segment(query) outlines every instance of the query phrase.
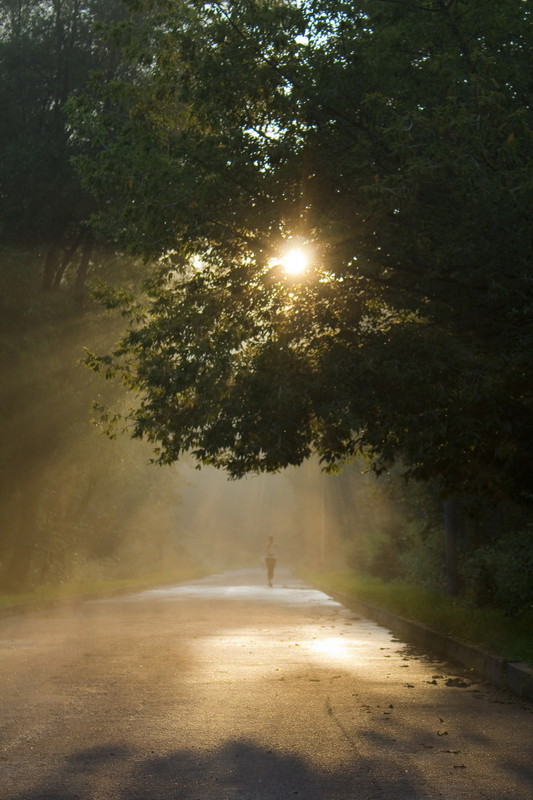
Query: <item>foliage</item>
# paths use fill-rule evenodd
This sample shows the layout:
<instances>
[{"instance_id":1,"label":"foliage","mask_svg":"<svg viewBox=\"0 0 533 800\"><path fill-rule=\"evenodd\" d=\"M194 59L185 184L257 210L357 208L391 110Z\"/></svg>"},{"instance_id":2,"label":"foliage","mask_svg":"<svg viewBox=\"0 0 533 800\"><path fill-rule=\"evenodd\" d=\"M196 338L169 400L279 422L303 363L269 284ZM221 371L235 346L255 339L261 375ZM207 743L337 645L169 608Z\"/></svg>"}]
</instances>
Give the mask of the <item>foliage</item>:
<instances>
[{"instance_id":1,"label":"foliage","mask_svg":"<svg viewBox=\"0 0 533 800\"><path fill-rule=\"evenodd\" d=\"M93 237L85 224L93 206L92 198L82 187L72 163L73 156L83 151L83 142L76 138L66 116L66 108L70 97L84 87L91 72L97 68L106 70L111 75L117 68L115 55L109 47L104 47L95 29L98 22L108 22L121 18L121 0L88 0L84 2L77 0L22 0L15 3L7 1L0 3L0 102L2 109L0 121L0 236L4 245L38 248L42 251L42 287L48 291L57 290L69 280L68 272L75 273L70 282L77 304L81 305L91 260L96 261Z\"/></svg>"},{"instance_id":2,"label":"foliage","mask_svg":"<svg viewBox=\"0 0 533 800\"><path fill-rule=\"evenodd\" d=\"M186 562L185 548L175 522L179 500L176 477L168 471L150 468L148 449L126 439L115 445L99 435L89 420L90 404L98 390L95 380L78 364L84 343L107 348L119 334L122 324L98 308L79 317L63 294L42 296L35 268L36 254L30 250L4 249L0 259L0 361L1 365L0 432L3 444L0 459L0 586L18 591L32 586L97 575L138 576ZM130 260L126 268L111 257L101 265L106 274L124 283L124 270L131 276L140 267ZM109 386L105 399L118 401L117 388Z\"/></svg>"},{"instance_id":3,"label":"foliage","mask_svg":"<svg viewBox=\"0 0 533 800\"><path fill-rule=\"evenodd\" d=\"M94 574L95 563L87 564L88 570L93 570L91 575L85 573L76 580L58 585L41 586L31 591L21 591L11 594L0 593L0 611L14 607L18 610L22 608L31 609L50 605L74 603L85 598L134 591L192 579L202 577L205 573L198 569L185 567L154 573L150 575L145 573L138 577L118 579L112 573L107 576L102 569L98 575Z\"/></svg>"},{"instance_id":4,"label":"foliage","mask_svg":"<svg viewBox=\"0 0 533 800\"><path fill-rule=\"evenodd\" d=\"M344 469L335 479L348 487L351 513L342 535L349 565L355 575L376 577L389 582L404 582L410 585L441 591L445 590L445 550L442 538L442 515L436 487L426 483L404 482L400 466L382 475L370 485L360 473L361 462ZM479 508L471 499L461 501L458 572L464 601L477 608L494 607L509 615L525 613L533 605L533 550L529 509L506 502L498 507ZM339 500L335 499L334 507L339 507ZM364 514L365 506L372 512Z\"/></svg>"},{"instance_id":5,"label":"foliage","mask_svg":"<svg viewBox=\"0 0 533 800\"><path fill-rule=\"evenodd\" d=\"M186 451L239 477L249 471L274 471L302 461L314 450L329 469L363 452L371 455L377 472L400 460L412 476L440 483L442 493L525 500L531 466L531 195L531 3L392 2L332 3L321 0L300 5L279 1L223 4L130 1L131 16L110 34L134 67L131 80L107 82L100 76L72 113L78 135L91 142L91 154L77 163L100 208L93 224L125 247L165 259L147 284L147 308L126 308L132 327L112 356L90 358L90 366L122 381L141 396L131 415L133 434L156 444L158 461L169 464ZM313 249L313 272L293 283L274 266L281 246L292 239Z\"/></svg>"},{"instance_id":6,"label":"foliage","mask_svg":"<svg viewBox=\"0 0 533 800\"><path fill-rule=\"evenodd\" d=\"M484 607L489 606L499 608L511 615L523 613L528 610L533 612L533 585L531 579L533 572L533 539L530 525L510 537L500 537L495 540L490 540L474 550L468 553L464 561L463 571L468 589L467 596L478 606Z\"/></svg>"}]
</instances>

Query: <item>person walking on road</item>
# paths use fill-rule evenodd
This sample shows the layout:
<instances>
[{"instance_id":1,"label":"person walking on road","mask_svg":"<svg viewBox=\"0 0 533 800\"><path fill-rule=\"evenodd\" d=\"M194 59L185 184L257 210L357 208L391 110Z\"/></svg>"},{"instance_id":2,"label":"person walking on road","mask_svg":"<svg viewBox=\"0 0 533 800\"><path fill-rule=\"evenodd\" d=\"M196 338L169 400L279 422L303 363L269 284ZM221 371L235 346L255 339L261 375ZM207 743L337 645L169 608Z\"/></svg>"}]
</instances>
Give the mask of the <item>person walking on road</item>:
<instances>
[{"instance_id":1,"label":"person walking on road","mask_svg":"<svg viewBox=\"0 0 533 800\"><path fill-rule=\"evenodd\" d=\"M277 554L276 547L273 536L269 536L264 556L264 562L266 566L268 586L272 587L273 584L274 572L277 560Z\"/></svg>"}]
</instances>

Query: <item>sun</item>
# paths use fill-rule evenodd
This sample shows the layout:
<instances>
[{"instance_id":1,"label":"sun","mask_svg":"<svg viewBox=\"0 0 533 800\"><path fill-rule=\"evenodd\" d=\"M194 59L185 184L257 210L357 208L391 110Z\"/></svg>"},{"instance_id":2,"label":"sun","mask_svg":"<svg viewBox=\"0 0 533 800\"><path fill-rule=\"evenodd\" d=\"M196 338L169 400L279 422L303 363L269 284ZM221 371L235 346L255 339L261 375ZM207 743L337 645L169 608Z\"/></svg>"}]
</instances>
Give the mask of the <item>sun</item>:
<instances>
[{"instance_id":1,"label":"sun","mask_svg":"<svg viewBox=\"0 0 533 800\"><path fill-rule=\"evenodd\" d=\"M303 248L295 247L287 251L281 258L280 263L286 273L290 275L300 275L306 271L309 263L309 257Z\"/></svg>"}]
</instances>

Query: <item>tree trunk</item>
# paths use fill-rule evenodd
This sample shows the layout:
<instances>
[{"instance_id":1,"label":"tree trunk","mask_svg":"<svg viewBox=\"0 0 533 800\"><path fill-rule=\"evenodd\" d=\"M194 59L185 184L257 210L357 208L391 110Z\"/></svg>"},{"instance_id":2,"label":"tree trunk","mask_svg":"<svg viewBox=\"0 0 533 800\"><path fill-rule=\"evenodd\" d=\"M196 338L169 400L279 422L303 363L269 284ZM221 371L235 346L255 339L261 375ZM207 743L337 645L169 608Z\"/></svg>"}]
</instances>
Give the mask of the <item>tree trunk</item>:
<instances>
[{"instance_id":1,"label":"tree trunk","mask_svg":"<svg viewBox=\"0 0 533 800\"><path fill-rule=\"evenodd\" d=\"M46 253L43 272L42 288L45 292L58 290L62 279L65 273L72 261L83 240L83 234L79 232L69 246L63 249L61 245L56 243L50 245Z\"/></svg>"},{"instance_id":2,"label":"tree trunk","mask_svg":"<svg viewBox=\"0 0 533 800\"><path fill-rule=\"evenodd\" d=\"M448 497L444 503L444 519L445 541L446 575L447 593L452 596L458 595L460 589L458 567L458 556L457 552L459 532L459 524L458 503L456 497Z\"/></svg>"},{"instance_id":3,"label":"tree trunk","mask_svg":"<svg viewBox=\"0 0 533 800\"><path fill-rule=\"evenodd\" d=\"M85 236L83 242L81 256L76 275L74 290L74 303L77 310L83 310L84 303L86 295L86 281L88 276L91 256L93 251L94 241L93 235L89 231Z\"/></svg>"},{"instance_id":4,"label":"tree trunk","mask_svg":"<svg viewBox=\"0 0 533 800\"><path fill-rule=\"evenodd\" d=\"M43 272L42 285L42 289L46 292L51 291L54 287L54 279L57 271L59 260L59 246L56 244L51 244L46 253Z\"/></svg>"},{"instance_id":5,"label":"tree trunk","mask_svg":"<svg viewBox=\"0 0 533 800\"><path fill-rule=\"evenodd\" d=\"M52 289L55 290L59 289L62 279L74 256L82 241L82 234L79 233L69 247L64 250L63 256L58 266L53 280Z\"/></svg>"}]
</instances>

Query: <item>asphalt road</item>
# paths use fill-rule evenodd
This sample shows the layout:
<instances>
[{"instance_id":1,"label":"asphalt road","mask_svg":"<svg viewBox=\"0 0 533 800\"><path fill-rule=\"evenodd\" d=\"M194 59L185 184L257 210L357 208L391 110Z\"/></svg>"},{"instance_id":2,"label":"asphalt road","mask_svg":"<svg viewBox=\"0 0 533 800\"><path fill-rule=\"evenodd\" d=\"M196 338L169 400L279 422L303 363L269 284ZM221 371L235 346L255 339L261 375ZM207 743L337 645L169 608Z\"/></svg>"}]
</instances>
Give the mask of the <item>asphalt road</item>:
<instances>
[{"instance_id":1,"label":"asphalt road","mask_svg":"<svg viewBox=\"0 0 533 800\"><path fill-rule=\"evenodd\" d=\"M266 588L260 571L238 571L177 587L84 603L72 609L57 609L0 619L0 800L368 800L530 800L533 796L533 708L411 650L381 627L352 613L322 594L281 573L273 589Z\"/></svg>"}]
</instances>

